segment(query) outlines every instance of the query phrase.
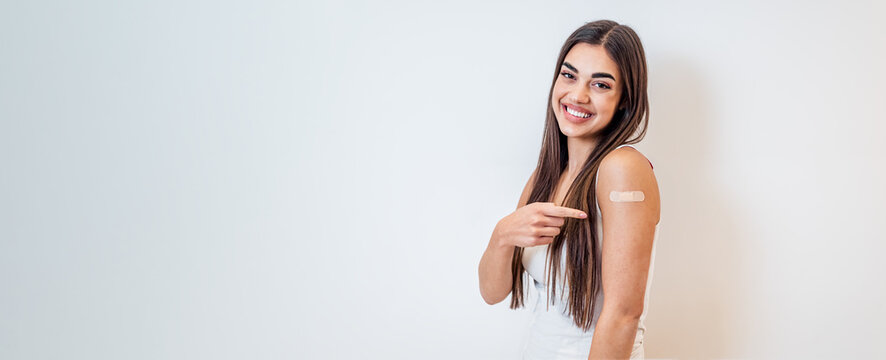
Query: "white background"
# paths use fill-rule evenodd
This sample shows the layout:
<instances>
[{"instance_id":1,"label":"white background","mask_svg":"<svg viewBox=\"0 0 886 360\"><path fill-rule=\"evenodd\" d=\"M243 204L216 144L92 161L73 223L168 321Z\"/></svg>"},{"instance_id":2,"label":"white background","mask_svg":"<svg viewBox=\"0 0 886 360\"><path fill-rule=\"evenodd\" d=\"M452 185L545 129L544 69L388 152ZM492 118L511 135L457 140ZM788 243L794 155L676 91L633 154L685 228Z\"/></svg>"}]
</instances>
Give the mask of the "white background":
<instances>
[{"instance_id":1,"label":"white background","mask_svg":"<svg viewBox=\"0 0 886 360\"><path fill-rule=\"evenodd\" d=\"M609 18L634 27L645 44L650 73L651 123L646 139L637 147L653 162L662 193L663 214L649 311L646 351L648 358L885 358L886 264L883 260L886 169L882 104L886 79L886 13L882 2L630 2L397 2L79 1L8 1L0 4L0 311L0 359L517 359L531 312L486 305L478 293L477 266L495 223L513 210L538 156L548 90L559 48L570 32L587 21Z\"/></svg>"}]
</instances>

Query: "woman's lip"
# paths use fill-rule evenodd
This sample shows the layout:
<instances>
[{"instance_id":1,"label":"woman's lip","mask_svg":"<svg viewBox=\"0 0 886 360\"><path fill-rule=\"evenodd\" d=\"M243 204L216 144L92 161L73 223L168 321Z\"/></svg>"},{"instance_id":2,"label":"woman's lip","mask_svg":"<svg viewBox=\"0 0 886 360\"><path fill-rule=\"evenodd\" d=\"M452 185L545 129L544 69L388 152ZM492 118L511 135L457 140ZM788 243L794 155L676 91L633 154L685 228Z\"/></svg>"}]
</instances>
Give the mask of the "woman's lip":
<instances>
[{"instance_id":1,"label":"woman's lip","mask_svg":"<svg viewBox=\"0 0 886 360\"><path fill-rule=\"evenodd\" d=\"M580 111L587 113L591 113L591 116L584 118L578 117L571 114L567 111L566 112L567 105L563 104L562 104L561 108L562 112L567 119L568 120L574 123L582 123L588 120L589 120L595 116L596 115L592 113L583 109L579 110Z\"/></svg>"}]
</instances>

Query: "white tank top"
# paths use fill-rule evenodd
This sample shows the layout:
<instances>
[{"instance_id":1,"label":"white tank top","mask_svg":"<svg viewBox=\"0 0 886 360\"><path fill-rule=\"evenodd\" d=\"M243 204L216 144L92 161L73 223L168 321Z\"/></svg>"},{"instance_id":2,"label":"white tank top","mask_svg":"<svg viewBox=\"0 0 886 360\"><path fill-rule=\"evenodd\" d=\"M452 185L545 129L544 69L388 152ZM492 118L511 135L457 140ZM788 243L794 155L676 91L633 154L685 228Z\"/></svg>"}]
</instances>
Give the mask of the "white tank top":
<instances>
[{"instance_id":1,"label":"white tank top","mask_svg":"<svg viewBox=\"0 0 886 360\"><path fill-rule=\"evenodd\" d=\"M528 339L523 352L523 359L587 359L592 342L593 328L586 332L576 326L566 308L568 289L565 285L565 255L566 246L562 247L560 270L558 274L558 285L554 300L548 306L547 301L546 267L545 267L548 245L524 248L522 260L523 265L532 279L536 290L537 300L533 310L534 314L530 325ZM647 281L643 312L639 320L637 333L631 355L631 359L644 358L643 346L645 331L644 321L647 314L655 254L655 247L658 241L660 222L656 225ZM592 324L595 326L603 307L604 296L602 289L597 297L597 302ZM598 244L602 247L602 215L597 202L596 226L598 237ZM631 146L628 143L618 147Z\"/></svg>"}]
</instances>

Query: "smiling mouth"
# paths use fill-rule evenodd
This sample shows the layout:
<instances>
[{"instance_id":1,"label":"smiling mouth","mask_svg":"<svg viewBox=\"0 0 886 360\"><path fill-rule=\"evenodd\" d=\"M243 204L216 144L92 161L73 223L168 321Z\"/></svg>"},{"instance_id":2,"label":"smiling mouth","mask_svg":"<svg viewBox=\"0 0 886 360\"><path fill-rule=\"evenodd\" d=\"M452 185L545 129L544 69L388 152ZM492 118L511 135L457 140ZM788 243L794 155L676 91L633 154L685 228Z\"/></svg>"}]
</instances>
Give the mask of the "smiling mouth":
<instances>
[{"instance_id":1,"label":"smiling mouth","mask_svg":"<svg viewBox=\"0 0 886 360\"><path fill-rule=\"evenodd\" d=\"M564 104L565 105L562 105L563 110L569 114L575 117L584 119L592 117L595 114L591 113L588 113L576 110L569 107Z\"/></svg>"}]
</instances>

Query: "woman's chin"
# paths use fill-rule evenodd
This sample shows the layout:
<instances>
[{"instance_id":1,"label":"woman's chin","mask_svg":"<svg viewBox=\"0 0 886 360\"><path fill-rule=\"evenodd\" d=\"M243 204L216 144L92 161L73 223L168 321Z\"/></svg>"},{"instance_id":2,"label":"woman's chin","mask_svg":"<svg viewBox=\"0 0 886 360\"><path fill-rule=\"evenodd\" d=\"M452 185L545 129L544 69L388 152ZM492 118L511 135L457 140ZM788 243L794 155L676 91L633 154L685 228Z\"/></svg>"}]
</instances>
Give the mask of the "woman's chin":
<instances>
[{"instance_id":1,"label":"woman's chin","mask_svg":"<svg viewBox=\"0 0 886 360\"><path fill-rule=\"evenodd\" d=\"M568 138L575 140L581 139L588 140L592 140L596 138L598 134L595 134L591 131L576 131L576 129L568 129L561 128L561 133L565 135Z\"/></svg>"},{"instance_id":2,"label":"woman's chin","mask_svg":"<svg viewBox=\"0 0 886 360\"><path fill-rule=\"evenodd\" d=\"M588 131L581 126L577 126L573 124L565 124L565 127L563 123L559 126L561 133L568 137L583 137L587 135Z\"/></svg>"}]
</instances>

